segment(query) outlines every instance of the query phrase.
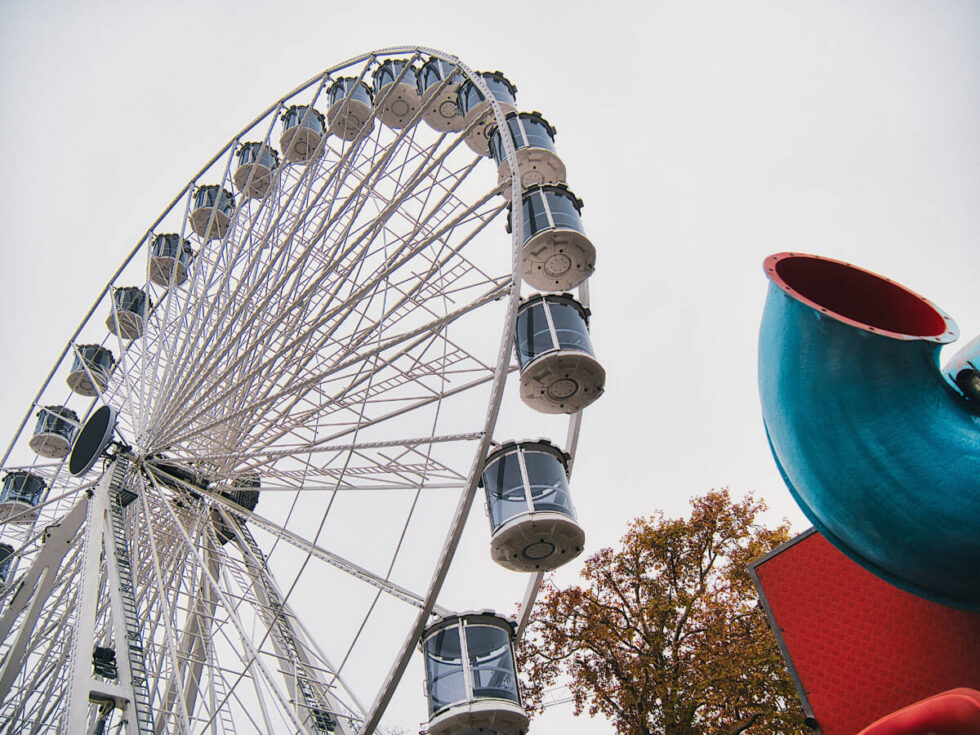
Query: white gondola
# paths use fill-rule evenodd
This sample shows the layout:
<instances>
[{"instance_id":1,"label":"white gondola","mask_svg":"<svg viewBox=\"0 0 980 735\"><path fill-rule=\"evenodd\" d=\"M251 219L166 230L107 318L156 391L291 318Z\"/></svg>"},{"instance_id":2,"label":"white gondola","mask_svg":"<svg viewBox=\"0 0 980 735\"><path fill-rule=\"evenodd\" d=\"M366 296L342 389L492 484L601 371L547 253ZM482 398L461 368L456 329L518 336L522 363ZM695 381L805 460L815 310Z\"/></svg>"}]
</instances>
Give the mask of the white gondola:
<instances>
[{"instance_id":1,"label":"white gondola","mask_svg":"<svg viewBox=\"0 0 980 735\"><path fill-rule=\"evenodd\" d=\"M497 733L511 735L521 735L527 731L528 718L521 704L513 651L514 623L489 610L448 616L429 626L422 636L421 647L425 662L429 716L427 732L431 735L472 735L476 733Z\"/></svg>"},{"instance_id":2,"label":"white gondola","mask_svg":"<svg viewBox=\"0 0 980 735\"><path fill-rule=\"evenodd\" d=\"M15 524L30 524L37 518L37 507L46 489L46 484L40 476L26 471L12 471L5 476L0 491L0 521Z\"/></svg>"},{"instance_id":3,"label":"white gondola","mask_svg":"<svg viewBox=\"0 0 980 735\"><path fill-rule=\"evenodd\" d=\"M583 549L585 538L584 531L577 521L568 486L567 469L569 456L546 440L505 443L489 455L484 465L481 482L486 494L487 510L491 525L491 555L495 562L511 570L523 572L550 571L576 557Z\"/></svg>"},{"instance_id":4,"label":"white gondola","mask_svg":"<svg viewBox=\"0 0 980 735\"><path fill-rule=\"evenodd\" d=\"M189 242L175 233L168 233L155 236L151 245L149 276L150 281L162 287L179 287L187 280L189 268L194 257L194 252Z\"/></svg>"},{"instance_id":5,"label":"white gondola","mask_svg":"<svg viewBox=\"0 0 980 735\"><path fill-rule=\"evenodd\" d=\"M149 305L149 299L144 289L139 287L121 287L113 290L111 311L106 320L106 325L110 332L125 340L132 340L142 336Z\"/></svg>"},{"instance_id":6,"label":"white gondola","mask_svg":"<svg viewBox=\"0 0 980 735\"><path fill-rule=\"evenodd\" d=\"M79 426L77 414L72 410L64 406L45 406L37 414L38 419L32 436L28 443L29 447L38 454L47 458L62 459L68 455Z\"/></svg>"},{"instance_id":7,"label":"white gondola","mask_svg":"<svg viewBox=\"0 0 980 735\"><path fill-rule=\"evenodd\" d=\"M303 105L292 105L281 116L282 128L279 143L285 159L293 163L306 163L322 153L321 141L326 134L326 128L325 119L322 113L312 107Z\"/></svg>"},{"instance_id":8,"label":"white gondola","mask_svg":"<svg viewBox=\"0 0 980 735\"><path fill-rule=\"evenodd\" d=\"M459 88L457 104L464 119L464 127L473 126L467 134L465 141L474 152L484 156L489 156L489 134L491 129L497 125L496 120L491 111L491 103L472 81L468 80ZM499 71L478 73L505 114L516 110L516 96L517 88Z\"/></svg>"},{"instance_id":9,"label":"white gondola","mask_svg":"<svg viewBox=\"0 0 980 735\"><path fill-rule=\"evenodd\" d=\"M465 78L457 66L453 63L436 58L431 58L421 66L418 78L418 89L424 108L422 118L429 126L440 132L458 132L464 128L464 119L458 108L458 91Z\"/></svg>"},{"instance_id":10,"label":"white gondola","mask_svg":"<svg viewBox=\"0 0 980 735\"><path fill-rule=\"evenodd\" d=\"M108 383L109 378L115 366L115 362L112 352L106 348L99 345L75 345L73 364L66 381L70 389L76 393L88 397L93 397L104 391Z\"/></svg>"},{"instance_id":11,"label":"white gondola","mask_svg":"<svg viewBox=\"0 0 980 735\"><path fill-rule=\"evenodd\" d=\"M556 131L539 112L509 112L506 117L510 137L516 153L522 189L544 184L563 184L566 180L566 167L556 151L554 140ZM511 167L506 155L501 132L494 123L489 132L489 150L498 166L498 182L501 186L501 194L509 201L512 195L510 183Z\"/></svg>"},{"instance_id":12,"label":"white gondola","mask_svg":"<svg viewBox=\"0 0 980 735\"><path fill-rule=\"evenodd\" d=\"M257 199L264 198L270 190L274 179L273 174L279 166L279 154L275 149L261 142L245 142L237 152L237 167L233 176L233 180L238 191L248 198Z\"/></svg>"},{"instance_id":13,"label":"white gondola","mask_svg":"<svg viewBox=\"0 0 980 735\"><path fill-rule=\"evenodd\" d=\"M327 113L328 128L330 133L348 141L370 134L374 130L373 101L369 86L355 77L343 77L335 81L327 91L330 106Z\"/></svg>"},{"instance_id":14,"label":"white gondola","mask_svg":"<svg viewBox=\"0 0 980 735\"><path fill-rule=\"evenodd\" d=\"M14 549L10 544L0 543L0 587L7 585L11 565L13 561L13 555Z\"/></svg>"},{"instance_id":15,"label":"white gondola","mask_svg":"<svg viewBox=\"0 0 980 735\"><path fill-rule=\"evenodd\" d=\"M406 695L428 612L408 638L391 636L388 613L418 600L416 581L487 572L484 592L497 598L518 592L490 560L466 570L468 542L487 543L465 530L466 513L427 512L414 502L358 507L378 488L475 486L492 448L488 426L518 423L504 377L517 369L513 341L520 296L520 232L505 238L506 203L496 197L497 164L466 146L458 89L468 78L475 83L517 169L504 115L514 90L495 77L484 82L464 60L434 49L418 88L440 116L435 129L421 123L425 105L399 131L382 122L384 74L374 75L386 60L408 60L420 74L430 52L417 45L368 51L314 75L275 99L220 146L166 205L109 279L94 284L96 301L57 357L26 417L19 415L3 472L30 471L46 482L30 526L6 525L4 541L14 548L6 595L32 607L41 617L9 610L10 633L2 649L27 652L6 669L19 677L2 703L3 712L34 714L38 730L82 733L147 722L166 733L207 724L266 732L367 733L383 730L384 702ZM512 626L491 614L442 623L455 631L457 669L433 686L432 735L514 735L527 729L511 656ZM65 460L43 459L28 447L39 408L64 404L84 419ZM141 286L147 296L143 336L129 343L104 329L117 286ZM548 418L549 431L566 434L577 463L580 415ZM324 664L322 648L352 652L343 673ZM222 70L214 103L235 97ZM529 563L541 547L541 536L520 547ZM357 692L367 687L381 705L364 708ZM438 616L451 614L432 593L425 602ZM324 594L352 614L335 615L324 607ZM519 231L521 190L514 187L515 225ZM335 532L338 524L356 543L347 549ZM223 680L246 700L214 690ZM54 586L44 584L44 569L59 569ZM65 645L50 646L50 630L62 632ZM397 566L389 581L378 554ZM335 126L348 140L328 132L328 108ZM318 491L340 489L335 503ZM380 593L378 605L354 604ZM505 85L502 102L489 89ZM461 539L460 553L443 552ZM75 663L58 667L61 653Z\"/></svg>"},{"instance_id":16,"label":"white gondola","mask_svg":"<svg viewBox=\"0 0 980 735\"><path fill-rule=\"evenodd\" d=\"M373 83L376 105L376 116L387 126L394 129L404 128L420 109L421 99L418 87L418 76L416 68L407 60L403 59L383 61L373 72Z\"/></svg>"},{"instance_id":17,"label":"white gondola","mask_svg":"<svg viewBox=\"0 0 980 735\"><path fill-rule=\"evenodd\" d=\"M592 274L595 266L596 250L590 239L585 235L580 214L583 203L564 185L547 185L526 188L522 195L523 220L522 274L525 281L534 288L544 291L564 291L578 286Z\"/></svg>"},{"instance_id":18,"label":"white gondola","mask_svg":"<svg viewBox=\"0 0 980 735\"><path fill-rule=\"evenodd\" d=\"M217 185L204 185L199 187L194 194L193 208L190 214L190 223L193 231L200 237L206 241L223 238L228 229L236 206L233 194Z\"/></svg>"},{"instance_id":19,"label":"white gondola","mask_svg":"<svg viewBox=\"0 0 980 735\"><path fill-rule=\"evenodd\" d=\"M536 294L523 301L518 310L515 340L517 356L520 369L520 394L523 401L537 411L548 414L570 414L578 412L598 398L604 389L605 371L594 355L588 329L589 311L568 294Z\"/></svg>"}]
</instances>

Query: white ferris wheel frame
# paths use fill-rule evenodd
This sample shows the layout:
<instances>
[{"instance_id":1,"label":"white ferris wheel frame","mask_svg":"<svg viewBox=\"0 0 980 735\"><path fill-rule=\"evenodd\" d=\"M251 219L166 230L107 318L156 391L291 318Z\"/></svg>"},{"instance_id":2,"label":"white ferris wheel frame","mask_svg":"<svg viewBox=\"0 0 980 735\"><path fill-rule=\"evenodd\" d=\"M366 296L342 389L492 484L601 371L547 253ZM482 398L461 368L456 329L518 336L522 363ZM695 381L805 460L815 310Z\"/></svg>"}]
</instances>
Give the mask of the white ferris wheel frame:
<instances>
[{"instance_id":1,"label":"white ferris wheel frame","mask_svg":"<svg viewBox=\"0 0 980 735\"><path fill-rule=\"evenodd\" d=\"M500 287L501 295L507 298L506 311L490 386L490 396L481 430L473 438L475 442L471 465L450 523L445 535L427 588L424 593L418 593L403 587L325 548L318 544L234 503L219 493L194 487L194 491L205 497L208 502L207 508L214 508L226 523L240 521L263 530L312 557L316 558L376 588L417 608L414 622L406 633L403 643L395 655L389 671L371 704L364 708L336 671L333 678L346 690L348 698L360 711L360 732L371 733L376 728L400 681L427 624L434 614L445 614L451 612L437 605L437 599L445 581L462 536L465 524L475 497L484 460L489 451L497 419L501 408L507 376L512 369L513 338L521 288L521 252L523 228L523 208L515 205L511 210L511 269L509 281ZM112 567L108 545L114 528L106 510L110 501L109 477L113 473L108 470L100 481L83 483L61 495L46 499L41 505L62 503L70 496L82 497L79 502L60 517L60 528L39 533L33 531L24 537L22 549L41 549L35 556L29 575L37 568L38 585L33 591L23 588L9 598L8 610L0 617L0 633L9 634L15 626L16 619L25 611L36 616L41 616L42 594L55 593L56 581L53 573L45 575L44 571L53 565L54 546L39 545L43 534L48 532L48 538L72 537L74 527L86 536L81 549L65 549L64 553L81 554L82 579L73 587L62 580L56 593L69 605L74 600L84 614L94 615L100 592L94 584L84 585L84 580L99 573L100 543L104 543L107 577L118 584L118 574ZM224 157L228 160L223 180L228 181L234 151L246 133L271 116L273 121L286 102L314 85L318 85L317 97L332 73L362 64L361 77L365 74L370 63L378 57L408 54L413 62L425 56L442 60L452 64L479 89L490 106L499 130L507 130L505 114L481 77L454 56L431 48L416 46L396 46L376 50L351 58L313 77L286 94L261 113L226 144L188 183L171 202L138 242L99 294L73 334L42 384L7 448L0 463L5 467L18 442L22 441L32 413L42 404L42 397L50 386L60 366L74 354L76 341L88 324L93 320L120 277L141 253L148 251L150 238L162 221L183 202L189 212L191 195L202 176ZM72 732L84 732L89 726L88 691L82 695L75 684L90 683L89 664L82 654L86 648L90 648L95 630L80 635L77 624L73 633L73 672L68 682L67 691L71 692L66 723ZM201 579L209 581L214 594L203 595L207 605L221 604L230 615L231 623L240 629L243 625L235 613L236 604L222 598L222 586L212 559L206 554L206 558L196 558L197 568L202 570ZM177 671L177 649L183 645L177 632L164 620L166 648L175 668L180 688L185 691L202 685L199 675L187 685L181 678L186 671ZM529 575L517 628L519 638L525 629L544 574L538 573ZM510 169L511 202L521 202L520 172L514 147L509 135L501 135L501 139ZM272 681L275 674L266 668L257 652L249 652L261 677L268 680L271 691L279 694L282 712L291 713L295 710ZM579 411L568 418L565 450L574 458L583 414ZM163 571L159 557L159 550L154 540L152 547L152 573L157 581L143 581L150 588L156 583L158 596L164 592ZM190 716L186 709L187 696L174 695L169 689L164 698L177 704L177 716L184 731L190 731ZM122 650L124 643L119 622L123 603L118 593L110 590L110 603L114 611L117 650ZM0 663L0 704L9 690L14 676L21 674ZM187 548L193 550L195 546L173 507L165 504L166 511L170 514L173 528L179 529ZM153 513L143 492L138 501L142 506L146 533L152 539L155 530L150 520ZM578 287L579 300L588 307L588 281ZM293 715L293 723L299 732L309 732L308 725ZM128 677L130 673L124 656L120 656L120 670ZM191 386L170 384L167 389L187 392ZM440 440L432 435L418 439L419 444ZM158 389L154 370L149 387L150 392ZM119 339L120 361L124 359L127 348ZM137 391L133 386L125 392L131 402ZM92 400L89 411L103 400L102 395ZM313 638L306 633L306 645L316 647ZM243 558L254 554L241 544ZM240 630L243 643L253 637ZM421 124L418 113L410 128ZM151 484L161 491L156 479L151 476ZM133 420L139 412L130 404ZM129 690L122 695L132 700L133 692ZM104 526L96 520L103 517L108 519ZM35 682L43 681L40 673L33 678ZM49 633L66 632L64 626ZM323 449L337 447L324 442ZM281 603L286 605L291 588ZM262 640L270 636L271 624ZM203 511L199 518L208 518L207 511ZM199 694L195 692L190 698L191 703ZM191 303L189 299L184 302L184 309ZM261 564L256 562L255 569L262 569ZM19 640L18 645L26 645L25 640ZM145 591L148 600L152 591ZM177 349L175 340L170 348ZM302 627L302 621L297 618L297 624ZM212 716L212 720L219 715L217 711ZM432 330L432 325L427 323L426 328ZM94 498L90 502L85 493ZM131 379L127 372L123 378ZM327 658L319 652L321 660ZM460 142L465 132L458 136ZM467 308L479 308L479 304ZM242 540L236 536L236 544ZM33 635L29 629L25 635ZM342 726L340 732L347 732Z\"/></svg>"}]
</instances>

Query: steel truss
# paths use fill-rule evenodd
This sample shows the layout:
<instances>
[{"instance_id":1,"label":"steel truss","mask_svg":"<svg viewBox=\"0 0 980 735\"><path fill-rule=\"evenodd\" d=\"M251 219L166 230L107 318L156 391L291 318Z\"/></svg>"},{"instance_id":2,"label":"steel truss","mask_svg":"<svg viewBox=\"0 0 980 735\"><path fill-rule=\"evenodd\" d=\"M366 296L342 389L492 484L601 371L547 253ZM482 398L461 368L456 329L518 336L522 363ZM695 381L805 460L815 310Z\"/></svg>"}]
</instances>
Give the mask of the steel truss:
<instances>
[{"instance_id":1,"label":"steel truss","mask_svg":"<svg viewBox=\"0 0 980 735\"><path fill-rule=\"evenodd\" d=\"M232 184L236 152L244 140L278 146L279 115L292 104L327 110L326 87L342 75L365 79L385 57L445 59L493 99L481 78L456 58L432 49L405 47L370 52L325 71L278 100L231 140L174 199L112 276L56 361L2 458L3 470L28 469L48 485L32 522L7 521L1 538L15 549L0 600L0 733L210 733L371 733L377 727L408 665L426 621L449 610L437 604L470 511L513 363L512 340L519 293L520 206L512 212L509 237L493 164L466 149L465 134L436 133L421 122L421 111L399 131L376 123L349 141L324 136L309 163L282 165L266 198L247 199ZM71 405L82 420L103 403L117 409L117 441L101 476L71 477L64 461L41 460L28 450L29 420L40 405ZM236 206L225 235L212 241L193 233L189 218L196 186L213 183L235 193ZM81 344L95 342L112 351L118 363L95 400L71 393L64 381ZM185 282L164 287L148 281L154 236L177 232L196 251ZM141 285L152 301L141 335L130 342L105 331L105 316L120 316L111 291ZM257 475L259 504L250 510L236 496ZM92 667L95 648L113 650L116 672ZM541 581L538 575L528 583L523 606L529 610ZM579 417L572 418L565 447L574 453ZM519 170L508 135L503 137L512 172ZM501 126L504 114L495 101L490 112ZM511 198L520 202L519 180L514 175Z\"/></svg>"}]
</instances>

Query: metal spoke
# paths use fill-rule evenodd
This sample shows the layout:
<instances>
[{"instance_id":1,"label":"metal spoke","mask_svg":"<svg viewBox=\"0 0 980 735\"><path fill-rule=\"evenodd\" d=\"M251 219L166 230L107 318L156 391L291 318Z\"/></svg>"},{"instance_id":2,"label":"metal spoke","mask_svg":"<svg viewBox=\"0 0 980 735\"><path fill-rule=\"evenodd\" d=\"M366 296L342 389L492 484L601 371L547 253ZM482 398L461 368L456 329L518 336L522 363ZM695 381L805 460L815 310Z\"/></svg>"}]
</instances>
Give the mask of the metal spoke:
<instances>
[{"instance_id":1,"label":"metal spoke","mask_svg":"<svg viewBox=\"0 0 980 735\"><path fill-rule=\"evenodd\" d=\"M379 723L428 622L453 610L441 595L490 449L508 375L517 370L513 344L520 291L524 209L502 199L494 162L469 147L490 121L506 129L505 110L481 77L455 57L424 47L399 47L366 53L319 73L273 103L217 152L150 226L99 294L29 406L2 461L3 471L32 473L46 485L35 503L7 507L0 537L11 549L0 601L0 733L51 733L98 720L97 706L111 713L112 727L133 733L372 733ZM467 122L459 133L429 128L421 105L396 124L381 121L394 92L379 93L359 130L340 133L329 89L342 77L370 82L385 59L404 59L417 66L429 57L446 61L491 103L486 117ZM39 458L29 449L31 413L56 405L71 408L75 433L105 404L118 415L111 443L89 474L73 478L66 458ZM141 287L151 302L138 335L105 332L105 317L121 322L131 313L112 293L123 286ZM267 170L268 189L245 191L236 166L249 161L247 143L275 149L279 162ZM114 358L113 367L86 360L81 341L97 340ZM511 195L520 198L518 160L508 135L502 145L512 172ZM323 131L315 115L289 128L296 105L327 114ZM178 257L162 261L154 242L175 235ZM522 630L541 582L538 574L525 591ZM566 449L574 453L581 417L569 422ZM204 195L227 190L234 206ZM180 260L185 240L194 256Z\"/></svg>"}]
</instances>

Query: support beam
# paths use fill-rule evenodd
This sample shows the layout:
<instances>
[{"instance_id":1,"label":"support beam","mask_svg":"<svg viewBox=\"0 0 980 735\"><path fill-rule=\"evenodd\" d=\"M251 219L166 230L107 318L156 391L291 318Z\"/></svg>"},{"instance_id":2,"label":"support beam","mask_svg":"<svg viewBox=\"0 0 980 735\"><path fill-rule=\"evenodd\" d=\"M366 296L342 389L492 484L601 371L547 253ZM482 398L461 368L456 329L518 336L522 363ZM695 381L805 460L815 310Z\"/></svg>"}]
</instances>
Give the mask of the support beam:
<instances>
[{"instance_id":1,"label":"support beam","mask_svg":"<svg viewBox=\"0 0 980 735\"><path fill-rule=\"evenodd\" d=\"M84 496L58 523L45 530L41 547L30 568L21 580L19 587L0 617L0 640L8 640L14 624L22 612L26 614L0 665L0 703L7 701L13 683L22 669L27 648L44 604L52 592L65 556L72 547L89 507L89 496Z\"/></svg>"},{"instance_id":2,"label":"support beam","mask_svg":"<svg viewBox=\"0 0 980 735\"><path fill-rule=\"evenodd\" d=\"M328 686L317 674L318 666L311 661L301 633L291 622L295 617L288 605L284 602L268 568L265 558L247 527L239 521L222 512L225 521L233 531L235 542L241 552L259 604L259 614L269 631L274 647L284 663L283 670L289 692L301 707L297 714L315 733L343 735L351 735L355 721L351 719L347 708L333 695Z\"/></svg>"},{"instance_id":3,"label":"support beam","mask_svg":"<svg viewBox=\"0 0 980 735\"><path fill-rule=\"evenodd\" d=\"M164 735L167 731L170 715L176 703L177 691L176 681L184 681L183 702L184 711L190 715L194 710L199 692L205 662L211 659L210 646L211 629L218 601L202 571L199 576L196 593L190 606L190 613L184 625L177 653L180 675L168 681L163 700L163 704L156 726L156 735ZM210 575L217 580L220 570L220 558L209 541L205 548L205 561Z\"/></svg>"},{"instance_id":4,"label":"support beam","mask_svg":"<svg viewBox=\"0 0 980 735\"><path fill-rule=\"evenodd\" d=\"M68 706L63 727L67 733L88 733L98 729L100 717L90 718L90 703L119 708L128 735L153 735L152 720L143 652L134 598L134 590L122 510L117 496L125 487L130 464L124 459L115 459L101 477L88 504L79 587L80 591L73 633L70 664L71 676L67 693ZM99 599L101 568L104 559L112 624L112 635L119 678L115 683L94 677L92 663Z\"/></svg>"}]
</instances>

